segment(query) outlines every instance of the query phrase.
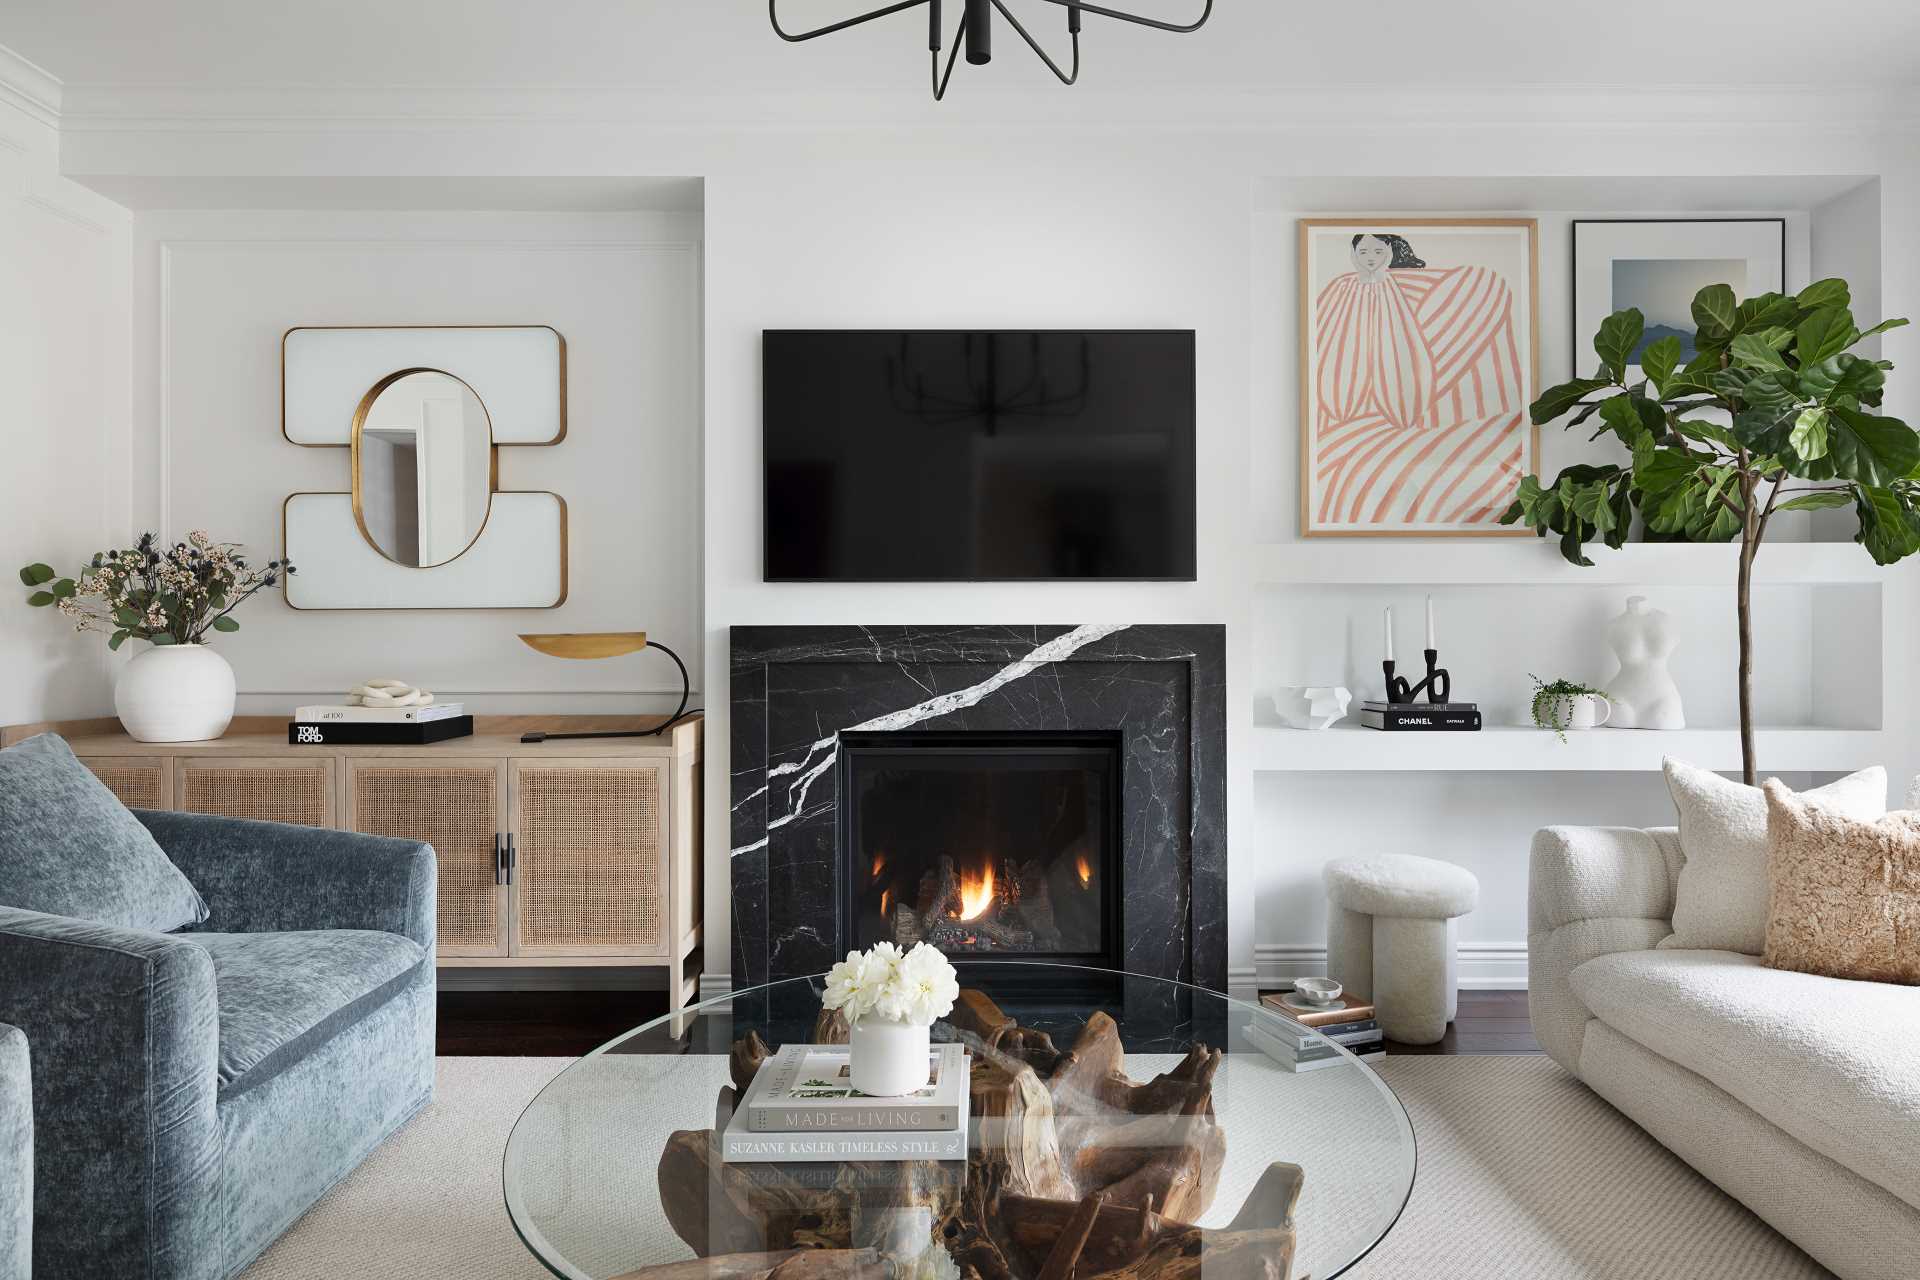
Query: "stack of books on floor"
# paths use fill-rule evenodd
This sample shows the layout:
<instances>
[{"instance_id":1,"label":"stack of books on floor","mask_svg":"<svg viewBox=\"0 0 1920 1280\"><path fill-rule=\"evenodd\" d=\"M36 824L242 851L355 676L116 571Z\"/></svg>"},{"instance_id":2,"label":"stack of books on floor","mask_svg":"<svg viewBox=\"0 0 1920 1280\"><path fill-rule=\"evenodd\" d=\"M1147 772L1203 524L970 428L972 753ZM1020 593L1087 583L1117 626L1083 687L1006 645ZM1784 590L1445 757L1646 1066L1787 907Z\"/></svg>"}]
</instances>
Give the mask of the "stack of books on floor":
<instances>
[{"instance_id":1,"label":"stack of books on floor","mask_svg":"<svg viewBox=\"0 0 1920 1280\"><path fill-rule=\"evenodd\" d=\"M963 1160L967 1158L971 1068L963 1045L952 1043L932 1046L929 1085L915 1094L896 1098L873 1098L851 1088L848 1049L843 1045L787 1045L763 1063L723 1130L722 1159L728 1162L774 1162Z\"/></svg>"},{"instance_id":2,"label":"stack of books on floor","mask_svg":"<svg viewBox=\"0 0 1920 1280\"><path fill-rule=\"evenodd\" d=\"M1364 727L1387 731L1479 731L1482 727L1482 716L1473 702L1424 703L1393 703L1369 700L1362 703L1361 722Z\"/></svg>"},{"instance_id":3,"label":"stack of books on floor","mask_svg":"<svg viewBox=\"0 0 1920 1280\"><path fill-rule=\"evenodd\" d=\"M1309 1071L1344 1061L1334 1044L1365 1061L1377 1061L1385 1056L1384 1039L1372 1003L1345 996L1324 1007L1309 1007L1293 1000L1290 993L1272 993L1262 997L1263 1006L1278 1017L1263 1019L1246 1028L1247 1040L1291 1072Z\"/></svg>"},{"instance_id":4,"label":"stack of books on floor","mask_svg":"<svg viewBox=\"0 0 1920 1280\"><path fill-rule=\"evenodd\" d=\"M337 704L316 704L297 707L289 724L289 743L293 745L426 745L474 734L473 718L459 701L398 708Z\"/></svg>"}]
</instances>

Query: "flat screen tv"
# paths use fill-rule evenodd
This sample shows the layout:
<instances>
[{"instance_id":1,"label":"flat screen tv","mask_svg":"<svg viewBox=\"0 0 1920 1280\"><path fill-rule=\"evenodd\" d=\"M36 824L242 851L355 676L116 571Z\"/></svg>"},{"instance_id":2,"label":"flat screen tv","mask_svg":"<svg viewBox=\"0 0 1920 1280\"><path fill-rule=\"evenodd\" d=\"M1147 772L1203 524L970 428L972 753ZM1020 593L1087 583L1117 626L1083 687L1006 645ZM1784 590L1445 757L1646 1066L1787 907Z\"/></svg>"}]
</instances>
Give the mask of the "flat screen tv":
<instances>
[{"instance_id":1,"label":"flat screen tv","mask_svg":"<svg viewBox=\"0 0 1920 1280\"><path fill-rule=\"evenodd\" d=\"M1193 331L769 331L764 336L765 579L771 581L1193 580L1195 576L1195 341Z\"/></svg>"}]
</instances>

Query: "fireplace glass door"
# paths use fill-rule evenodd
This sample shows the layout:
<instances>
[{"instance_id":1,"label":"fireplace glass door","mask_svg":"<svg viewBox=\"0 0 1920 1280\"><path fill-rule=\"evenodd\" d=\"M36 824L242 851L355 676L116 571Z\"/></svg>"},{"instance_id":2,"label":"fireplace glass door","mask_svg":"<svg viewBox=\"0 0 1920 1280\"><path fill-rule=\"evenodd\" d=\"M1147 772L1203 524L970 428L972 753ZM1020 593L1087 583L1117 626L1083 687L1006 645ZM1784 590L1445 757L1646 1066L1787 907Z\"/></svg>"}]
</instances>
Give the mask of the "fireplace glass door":
<instances>
[{"instance_id":1,"label":"fireplace glass door","mask_svg":"<svg viewBox=\"0 0 1920 1280\"><path fill-rule=\"evenodd\" d=\"M1046 958L1109 965L1118 958L1118 737L1076 733L846 733L841 739L840 873L850 946L862 949L886 940L906 948L925 940L956 959Z\"/></svg>"}]
</instances>

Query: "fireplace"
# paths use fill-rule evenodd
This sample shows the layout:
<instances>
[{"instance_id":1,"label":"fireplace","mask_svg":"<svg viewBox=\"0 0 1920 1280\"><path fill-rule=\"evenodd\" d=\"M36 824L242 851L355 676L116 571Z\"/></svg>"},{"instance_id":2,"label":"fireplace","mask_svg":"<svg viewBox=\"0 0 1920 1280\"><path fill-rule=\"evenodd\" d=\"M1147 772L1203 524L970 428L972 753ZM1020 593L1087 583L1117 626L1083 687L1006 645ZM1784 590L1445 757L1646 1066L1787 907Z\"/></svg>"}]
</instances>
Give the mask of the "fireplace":
<instances>
[{"instance_id":1,"label":"fireplace","mask_svg":"<svg viewBox=\"0 0 1920 1280\"><path fill-rule=\"evenodd\" d=\"M853 947L900 936L899 898L911 895L916 909L929 872L939 908L910 927L942 932L957 963L979 969L1014 959L1107 967L1224 990L1226 978L1225 642L1219 626L1098 623L1077 625L777 626L731 628L730 690L732 986L819 974ZM971 901L960 892L966 870L994 867L992 906L973 915L1000 927L962 932L949 909L955 895L971 910L984 888L976 877ZM956 893L940 892L943 856L952 859ZM1088 853L1088 883L1079 886L1081 853ZM1038 901L1042 884L1053 925Z\"/></svg>"},{"instance_id":2,"label":"fireplace","mask_svg":"<svg viewBox=\"0 0 1920 1280\"><path fill-rule=\"evenodd\" d=\"M958 961L1046 960L1112 967L1121 957L1119 819L1121 738L1116 732L848 732L839 739L841 874L851 946L863 949L883 940L906 948L925 940Z\"/></svg>"}]
</instances>

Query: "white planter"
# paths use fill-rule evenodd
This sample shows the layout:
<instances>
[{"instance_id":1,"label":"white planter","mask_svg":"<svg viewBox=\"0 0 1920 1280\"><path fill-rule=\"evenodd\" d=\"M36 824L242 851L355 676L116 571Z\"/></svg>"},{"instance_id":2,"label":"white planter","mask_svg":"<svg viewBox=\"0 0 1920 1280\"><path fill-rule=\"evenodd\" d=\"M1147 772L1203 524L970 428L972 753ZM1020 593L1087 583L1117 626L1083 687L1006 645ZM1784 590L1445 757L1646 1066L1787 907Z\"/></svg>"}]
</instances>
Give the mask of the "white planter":
<instances>
[{"instance_id":1,"label":"white planter","mask_svg":"<svg viewBox=\"0 0 1920 1280\"><path fill-rule=\"evenodd\" d=\"M237 684L231 667L221 655L203 645L153 646L135 657L121 672L114 690L117 715L131 738L146 742L207 741L222 736L234 715Z\"/></svg>"},{"instance_id":2,"label":"white planter","mask_svg":"<svg viewBox=\"0 0 1920 1280\"><path fill-rule=\"evenodd\" d=\"M868 1096L891 1097L907 1095L925 1087L930 1079L930 1039L928 1027L870 1017L853 1022L849 1032L850 1074L852 1087Z\"/></svg>"}]
</instances>

